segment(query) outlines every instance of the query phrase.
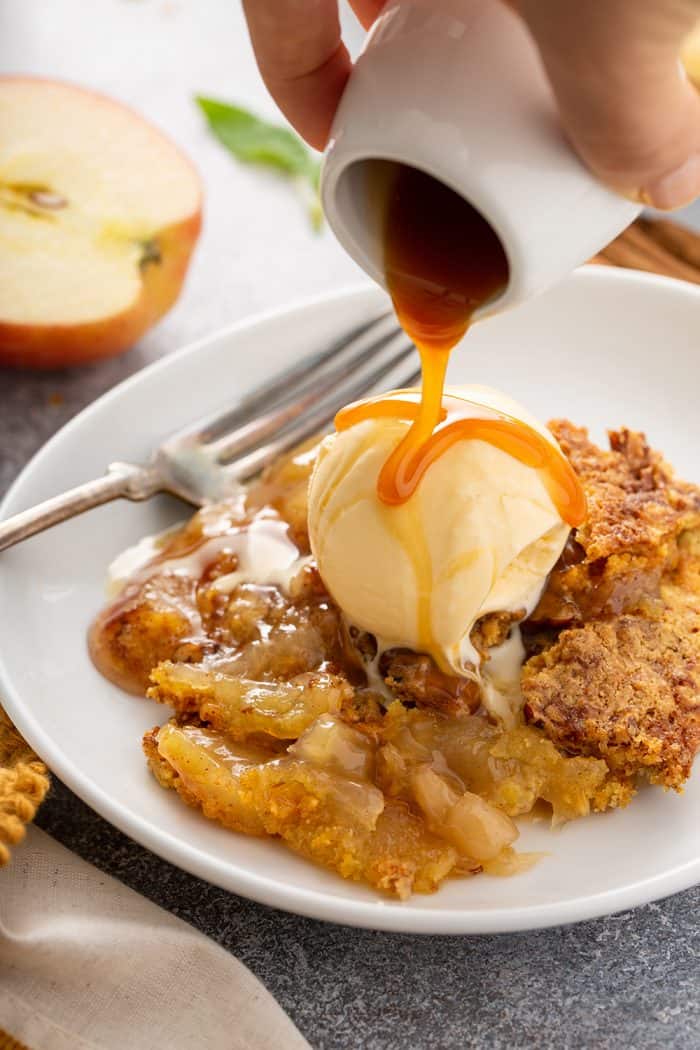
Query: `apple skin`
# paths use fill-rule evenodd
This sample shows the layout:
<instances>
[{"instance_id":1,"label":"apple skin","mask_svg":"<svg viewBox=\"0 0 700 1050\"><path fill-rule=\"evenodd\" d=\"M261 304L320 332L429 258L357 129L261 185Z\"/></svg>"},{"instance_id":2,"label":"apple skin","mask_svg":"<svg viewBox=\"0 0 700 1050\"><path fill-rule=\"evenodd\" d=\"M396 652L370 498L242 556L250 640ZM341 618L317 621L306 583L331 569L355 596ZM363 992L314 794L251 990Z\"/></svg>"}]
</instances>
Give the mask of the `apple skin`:
<instances>
[{"instance_id":1,"label":"apple skin","mask_svg":"<svg viewBox=\"0 0 700 1050\"><path fill-rule=\"evenodd\" d=\"M0 76L0 83L44 83L49 87L54 84L90 97L98 104L126 111L137 121L145 124L177 153L181 162L189 167L191 175L198 186L197 208L185 219L153 233L152 240L158 245L160 261L146 264L143 270L141 293L128 309L95 321L70 325L64 324L11 323L0 321L0 366L41 370L51 370L88 363L125 352L168 311L179 297L202 226L202 184L197 170L187 155L162 132L131 107L106 95L69 82L31 76Z\"/></svg>"},{"instance_id":2,"label":"apple skin","mask_svg":"<svg viewBox=\"0 0 700 1050\"><path fill-rule=\"evenodd\" d=\"M158 233L154 238L161 250L162 262L148 264L143 273L141 294L136 302L127 310L100 320L76 325L25 325L0 322L0 366L48 370L88 363L125 352L170 309L179 296L202 225L201 206L199 211L188 219Z\"/></svg>"}]
</instances>

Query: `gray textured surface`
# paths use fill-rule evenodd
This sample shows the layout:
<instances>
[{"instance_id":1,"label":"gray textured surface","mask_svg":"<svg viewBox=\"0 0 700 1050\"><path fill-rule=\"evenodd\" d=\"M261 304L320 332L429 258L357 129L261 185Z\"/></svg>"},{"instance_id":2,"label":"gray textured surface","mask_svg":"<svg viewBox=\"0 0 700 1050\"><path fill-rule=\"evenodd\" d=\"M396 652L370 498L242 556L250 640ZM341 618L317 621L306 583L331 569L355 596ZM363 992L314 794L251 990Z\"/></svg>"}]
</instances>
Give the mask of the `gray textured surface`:
<instances>
[{"instance_id":1,"label":"gray textured surface","mask_svg":"<svg viewBox=\"0 0 700 1050\"><path fill-rule=\"evenodd\" d=\"M673 1047L688 1050L700 1046L700 936L696 916L700 901L700 888L619 916L570 927L524 934L474 938L412 937L341 928L283 914L232 896L183 873L146 852L104 822L58 784L40 813L38 823L69 847L210 935L246 963L266 984L315 1048L379 1050L457 1050L468 1047L513 1050L527 1047L650 1050Z\"/></svg>"},{"instance_id":2,"label":"gray textured surface","mask_svg":"<svg viewBox=\"0 0 700 1050\"><path fill-rule=\"evenodd\" d=\"M71 848L212 936L248 964L276 995L315 1048L495 1048L546 1047L638 1050L700 1047L700 937L696 920L700 889L630 913L569 928L522 935L465 939L407 937L344 929L290 916L238 899L181 872L128 841L58 783L38 816L40 825ZM22 0L5 0L0 6L0 55L3 69L68 77L116 95L144 110L188 149L203 172L207 194L206 228L184 297L170 315L136 350L118 360L65 373L34 376L0 371L0 492L40 444L87 402L144 363L189 340L252 312L344 284L358 275L327 234L314 238L286 186L235 166L203 132L189 99L194 91L217 93L269 110L252 63L235 0L91 0L58 0L40 7Z\"/></svg>"}]
</instances>

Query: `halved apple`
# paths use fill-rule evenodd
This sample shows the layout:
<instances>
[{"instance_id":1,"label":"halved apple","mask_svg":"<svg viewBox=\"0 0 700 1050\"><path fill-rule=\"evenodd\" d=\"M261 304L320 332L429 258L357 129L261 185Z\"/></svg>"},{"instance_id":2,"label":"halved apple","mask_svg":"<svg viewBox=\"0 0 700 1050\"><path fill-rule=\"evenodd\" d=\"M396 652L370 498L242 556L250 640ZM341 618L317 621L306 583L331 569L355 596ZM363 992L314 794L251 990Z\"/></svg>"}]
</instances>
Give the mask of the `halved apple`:
<instances>
[{"instance_id":1,"label":"halved apple","mask_svg":"<svg viewBox=\"0 0 700 1050\"><path fill-rule=\"evenodd\" d=\"M180 150L148 122L118 102L70 84L34 78L0 76L0 122L3 148L0 157L0 364L48 368L87 361L125 351L168 310L178 296L201 225L201 187L196 170Z\"/></svg>"}]
</instances>

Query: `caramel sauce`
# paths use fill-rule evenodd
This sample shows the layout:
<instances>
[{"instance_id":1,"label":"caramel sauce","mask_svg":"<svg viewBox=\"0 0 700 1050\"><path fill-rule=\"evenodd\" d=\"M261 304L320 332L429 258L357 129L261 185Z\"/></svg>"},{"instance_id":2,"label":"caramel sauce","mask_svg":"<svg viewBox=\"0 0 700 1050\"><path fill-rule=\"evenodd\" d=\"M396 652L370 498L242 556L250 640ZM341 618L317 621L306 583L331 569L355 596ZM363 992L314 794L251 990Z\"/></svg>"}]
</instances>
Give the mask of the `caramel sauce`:
<instances>
[{"instance_id":1,"label":"caramel sauce","mask_svg":"<svg viewBox=\"0 0 700 1050\"><path fill-rule=\"evenodd\" d=\"M579 480L568 460L556 445L537 430L515 418L463 398L451 395L441 398L437 423L420 447L418 453L399 462L395 480L395 491L403 498L383 501L395 503L408 499L429 467L456 442L467 439L482 440L500 449L538 472L562 519L572 527L581 523L586 513L585 497ZM336 429L342 430L368 419L393 418L411 422L410 434L423 409L422 401L414 391L404 390L379 398L373 398L347 406L336 417ZM384 474L396 455L396 450L383 469Z\"/></svg>"},{"instance_id":2,"label":"caramel sauce","mask_svg":"<svg viewBox=\"0 0 700 1050\"><path fill-rule=\"evenodd\" d=\"M128 692L142 694L148 686L148 673L160 660L172 657L184 660L220 649L211 629L211 616L202 615L207 605L201 589L208 590L208 604L224 603L240 583L285 589L309 561L289 536L290 526L267 508L243 518L241 508L232 514L230 504L203 510L190 524L152 544L152 556L124 578L113 582L116 593L92 624L87 641L91 659L102 675ZM144 616L145 606L157 611Z\"/></svg>"},{"instance_id":3,"label":"caramel sauce","mask_svg":"<svg viewBox=\"0 0 700 1050\"><path fill-rule=\"evenodd\" d=\"M458 194L421 170L396 164L386 195L384 231L384 261L387 285L400 323L417 348L421 359L422 383L420 402L389 398L371 399L343 409L335 419L338 431L362 420L391 417L410 421L410 428L382 467L377 486L379 498L390 506L406 502L431 464L458 440L473 439L486 441L540 472L553 501L564 521L573 526L581 523L585 514L585 499L576 475L559 449L528 424L455 397L451 399L448 411L443 404L444 381L451 351L468 331L474 312L505 289L509 274L508 260L498 236L483 216Z\"/></svg>"}]
</instances>

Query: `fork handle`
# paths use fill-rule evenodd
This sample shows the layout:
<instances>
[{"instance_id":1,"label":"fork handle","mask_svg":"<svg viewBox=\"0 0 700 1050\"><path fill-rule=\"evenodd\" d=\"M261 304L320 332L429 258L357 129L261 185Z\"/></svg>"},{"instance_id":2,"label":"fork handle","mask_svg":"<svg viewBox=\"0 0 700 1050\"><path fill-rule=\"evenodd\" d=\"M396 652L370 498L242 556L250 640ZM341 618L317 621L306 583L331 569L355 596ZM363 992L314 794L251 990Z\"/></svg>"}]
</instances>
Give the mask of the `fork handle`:
<instances>
[{"instance_id":1,"label":"fork handle","mask_svg":"<svg viewBox=\"0 0 700 1050\"><path fill-rule=\"evenodd\" d=\"M72 517L118 498L126 498L132 500L145 500L163 488L157 471L152 466L139 466L119 462L111 464L103 477L87 482L0 522L0 551Z\"/></svg>"}]
</instances>

